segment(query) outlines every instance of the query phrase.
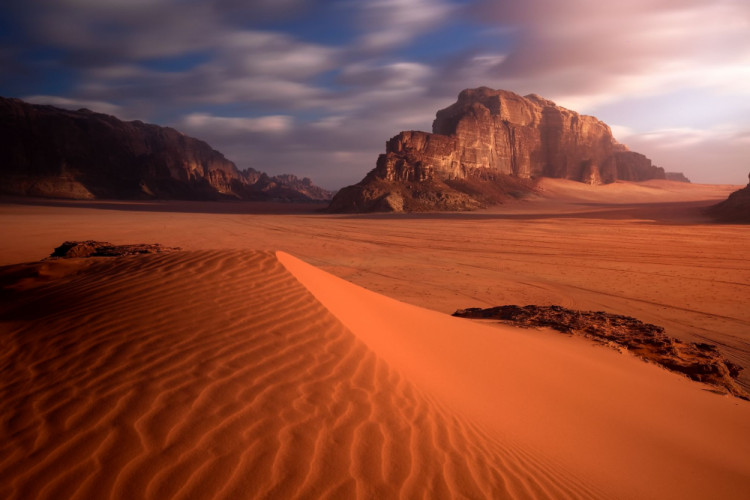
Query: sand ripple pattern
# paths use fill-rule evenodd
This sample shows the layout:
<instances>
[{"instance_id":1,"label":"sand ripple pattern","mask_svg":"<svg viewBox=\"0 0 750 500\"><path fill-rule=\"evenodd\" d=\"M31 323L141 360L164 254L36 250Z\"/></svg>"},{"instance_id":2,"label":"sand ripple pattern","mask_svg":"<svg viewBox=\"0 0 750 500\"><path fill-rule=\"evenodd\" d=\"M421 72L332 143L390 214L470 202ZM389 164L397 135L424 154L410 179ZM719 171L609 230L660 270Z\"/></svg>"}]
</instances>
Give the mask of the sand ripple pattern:
<instances>
[{"instance_id":1,"label":"sand ripple pattern","mask_svg":"<svg viewBox=\"0 0 750 500\"><path fill-rule=\"evenodd\" d=\"M583 498L588 494L558 470L545 466L519 449L504 447L460 416L449 412L374 355L287 272L270 252L198 252L81 261L59 279L5 295L0 310L0 498L21 499L380 498Z\"/></svg>"}]
</instances>

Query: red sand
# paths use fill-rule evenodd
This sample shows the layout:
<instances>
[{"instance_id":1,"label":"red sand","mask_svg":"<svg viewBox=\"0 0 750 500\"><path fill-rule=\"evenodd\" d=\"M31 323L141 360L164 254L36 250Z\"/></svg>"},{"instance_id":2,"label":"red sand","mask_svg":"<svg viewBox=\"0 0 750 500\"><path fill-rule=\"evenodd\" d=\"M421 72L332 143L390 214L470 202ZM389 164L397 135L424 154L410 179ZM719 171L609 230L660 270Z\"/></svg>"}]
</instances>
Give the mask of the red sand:
<instances>
[{"instance_id":1,"label":"red sand","mask_svg":"<svg viewBox=\"0 0 750 500\"><path fill-rule=\"evenodd\" d=\"M604 191L558 181L544 186L546 198L473 214L368 216L238 213L240 205L161 203L156 211L140 204L55 202L0 204L0 264L37 261L66 239L99 239L117 244L154 242L186 248L186 252L125 258L54 261L0 269L0 498L582 498L746 498L750 487L750 405L617 351L553 333L492 326L446 316L458 307L532 303L607 310L663 325L671 336L715 343L733 360L749 368L750 236L741 226L707 224L699 209L725 196L729 188L670 184L609 186L608 203L593 199ZM367 288L412 303L406 304L350 284L282 253L282 267L272 253L255 250L284 250Z\"/></svg>"},{"instance_id":2,"label":"red sand","mask_svg":"<svg viewBox=\"0 0 750 500\"><path fill-rule=\"evenodd\" d=\"M730 397L718 397L706 387L629 356L568 337L530 332L510 327L492 327L404 304L368 291L327 274L285 254L278 255L281 261L320 302L383 360L455 410L481 424L494 438L545 458L609 495L630 498L744 498L750 486L750 464L746 448L736 443L750 443L750 404Z\"/></svg>"}]
</instances>

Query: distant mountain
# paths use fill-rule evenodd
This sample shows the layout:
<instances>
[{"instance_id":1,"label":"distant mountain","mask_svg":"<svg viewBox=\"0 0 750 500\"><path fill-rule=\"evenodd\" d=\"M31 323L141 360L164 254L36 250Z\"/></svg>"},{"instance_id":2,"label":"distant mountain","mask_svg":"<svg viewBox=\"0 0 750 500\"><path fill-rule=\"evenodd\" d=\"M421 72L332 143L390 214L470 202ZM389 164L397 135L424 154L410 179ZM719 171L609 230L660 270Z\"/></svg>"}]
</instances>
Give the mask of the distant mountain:
<instances>
[{"instance_id":1,"label":"distant mountain","mask_svg":"<svg viewBox=\"0 0 750 500\"><path fill-rule=\"evenodd\" d=\"M533 189L532 178L543 177L565 178L592 184L609 183L619 180L636 181L665 178L664 169L655 166L644 155L631 151L614 139L609 126L593 117L578 114L534 94L523 97L512 92L483 87L461 91L456 103L437 112L432 133L417 131L403 131L386 142L386 153L379 156L376 166L360 183L339 190L328 209L337 212L377 211L462 210L489 205L510 197L521 196Z\"/></svg>"},{"instance_id":2,"label":"distant mountain","mask_svg":"<svg viewBox=\"0 0 750 500\"><path fill-rule=\"evenodd\" d=\"M665 175L666 180L681 182L687 183L691 183L690 179L686 177L683 173L679 172L666 172Z\"/></svg>"},{"instance_id":3,"label":"distant mountain","mask_svg":"<svg viewBox=\"0 0 750 500\"><path fill-rule=\"evenodd\" d=\"M750 223L750 181L747 186L730 194L727 200L711 207L707 210L708 214L721 222L734 223Z\"/></svg>"},{"instance_id":4,"label":"distant mountain","mask_svg":"<svg viewBox=\"0 0 750 500\"><path fill-rule=\"evenodd\" d=\"M0 193L17 195L82 199L160 199L215 200L229 199L299 201L328 200L333 194L316 186L308 179L299 179L294 175L271 176L253 169L240 170L230 161L203 141L185 135L175 129L136 121L121 121L115 117L86 110L70 111L44 105L33 105L17 99L0 98Z\"/></svg>"}]
</instances>

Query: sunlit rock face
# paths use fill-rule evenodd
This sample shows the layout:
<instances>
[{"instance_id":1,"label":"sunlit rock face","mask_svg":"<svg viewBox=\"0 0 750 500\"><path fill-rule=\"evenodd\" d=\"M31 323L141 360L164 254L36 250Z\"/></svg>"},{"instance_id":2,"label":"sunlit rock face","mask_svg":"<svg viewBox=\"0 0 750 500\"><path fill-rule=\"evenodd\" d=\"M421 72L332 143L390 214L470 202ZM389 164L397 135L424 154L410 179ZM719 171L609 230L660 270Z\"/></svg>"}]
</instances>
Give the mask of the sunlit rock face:
<instances>
[{"instance_id":1,"label":"sunlit rock face","mask_svg":"<svg viewBox=\"0 0 750 500\"><path fill-rule=\"evenodd\" d=\"M570 179L585 182L605 183L620 180L638 181L664 177L663 170L652 165L650 160L644 156L630 151L614 139L608 126L595 118L570 111L534 94L523 97L511 92L483 87L461 91L456 103L438 112L433 124L433 133L455 139L455 148L447 154L441 155L438 147L425 150L424 145L441 141L420 137L418 141L410 141L407 135L404 141L389 140L386 154L397 155L404 151L426 152L434 174L444 177L464 177L472 169L491 169L500 173L524 177L544 176ZM400 148L393 147L397 142Z\"/></svg>"},{"instance_id":2,"label":"sunlit rock face","mask_svg":"<svg viewBox=\"0 0 750 500\"><path fill-rule=\"evenodd\" d=\"M578 114L534 94L523 97L512 92L482 88L462 90L456 103L437 112L432 133L413 131L401 132L386 143L386 152L378 158L376 168L360 183L371 184L377 180L393 183L437 183L478 178L490 182L509 177L528 179L542 176L569 179L593 184L608 183L619 180L636 181L666 178L663 169L655 166L643 155L631 151L614 139L609 126L593 117ZM352 196L355 190L344 188L332 205L333 210L351 210L368 204L340 198Z\"/></svg>"},{"instance_id":3,"label":"sunlit rock face","mask_svg":"<svg viewBox=\"0 0 750 500\"><path fill-rule=\"evenodd\" d=\"M185 135L175 129L136 121L122 121L113 116L85 110L71 111L48 106L30 104L17 99L0 98L0 191L7 194L82 199L196 199L201 200L236 199L305 201L315 199L330 199L332 194L315 186L307 179L299 179L292 175L272 177L252 169L240 170L221 153L205 142Z\"/></svg>"}]
</instances>

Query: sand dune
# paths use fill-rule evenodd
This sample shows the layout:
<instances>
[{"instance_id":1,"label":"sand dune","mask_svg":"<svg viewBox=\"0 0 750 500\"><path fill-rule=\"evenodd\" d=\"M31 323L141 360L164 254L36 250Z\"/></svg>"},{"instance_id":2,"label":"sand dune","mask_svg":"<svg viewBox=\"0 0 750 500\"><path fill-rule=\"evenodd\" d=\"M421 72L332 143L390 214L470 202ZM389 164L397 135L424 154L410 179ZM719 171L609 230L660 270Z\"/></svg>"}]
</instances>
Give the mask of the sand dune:
<instances>
[{"instance_id":1,"label":"sand dune","mask_svg":"<svg viewBox=\"0 0 750 500\"><path fill-rule=\"evenodd\" d=\"M267 212L255 204L62 202L0 203L0 265L39 260L67 239L99 239L118 244L158 242L190 251L122 259L89 259L14 265L0 272L0 498L443 498L452 496L474 498L746 498L750 487L748 403L709 392L706 387L611 350L547 332L510 330L451 318L368 293L282 255L298 279L282 267L272 253L279 248L372 291L447 314L459 308L513 303L550 304L630 315L662 326L681 340L713 343L733 361L749 369L750 234L732 225L709 225L700 210L726 194L723 187L623 185L610 186L606 201L592 188L559 182L557 194L473 214L340 216ZM750 391L750 375L739 380Z\"/></svg>"},{"instance_id":2,"label":"sand dune","mask_svg":"<svg viewBox=\"0 0 750 500\"><path fill-rule=\"evenodd\" d=\"M750 488L750 465L744 444L750 443L750 403L711 393L710 388L626 355L572 338L470 322L395 301L331 276L288 255L280 254L280 260L329 310L386 362L457 411L474 420L503 443L515 443L523 450L534 450L598 488L603 496L634 498L745 498Z\"/></svg>"},{"instance_id":3,"label":"sand dune","mask_svg":"<svg viewBox=\"0 0 750 500\"><path fill-rule=\"evenodd\" d=\"M750 468L743 444L750 440L750 404L706 391L705 387L618 353L567 338L477 324L388 299L335 278L288 255L252 251L195 251L156 255L51 261L2 269L0 396L0 498L47 498L683 498L742 498L750 485Z\"/></svg>"},{"instance_id":4,"label":"sand dune","mask_svg":"<svg viewBox=\"0 0 750 500\"><path fill-rule=\"evenodd\" d=\"M260 252L203 252L49 262L3 270L1 395L0 497L9 499L112 498L531 498L595 498L596 492L521 447L509 447L459 411L396 370L329 312L268 253Z\"/></svg>"},{"instance_id":5,"label":"sand dune","mask_svg":"<svg viewBox=\"0 0 750 500\"><path fill-rule=\"evenodd\" d=\"M449 313L461 308L519 304L556 305L583 310L599 310L631 316L666 328L667 334L683 341L714 343L729 360L747 368L738 380L745 391L750 391L750 273L750 234L745 227L712 223L700 212L740 186L714 186L658 181L592 187L570 181L552 180L563 191L555 196L505 205L490 211L454 214L337 216L314 213L290 214L288 205L274 213L267 205L248 203L162 202L73 202L62 200L0 201L0 224L6 237L0 239L0 265L40 260L64 241L94 239L120 244L156 242L192 250L217 249L285 250L325 270L374 291L420 306ZM599 194L597 202L570 195L570 189ZM650 192L650 202L635 201L643 190ZM663 202L667 188L678 201ZM653 183L666 186L662 189L649 188Z\"/></svg>"}]
</instances>

